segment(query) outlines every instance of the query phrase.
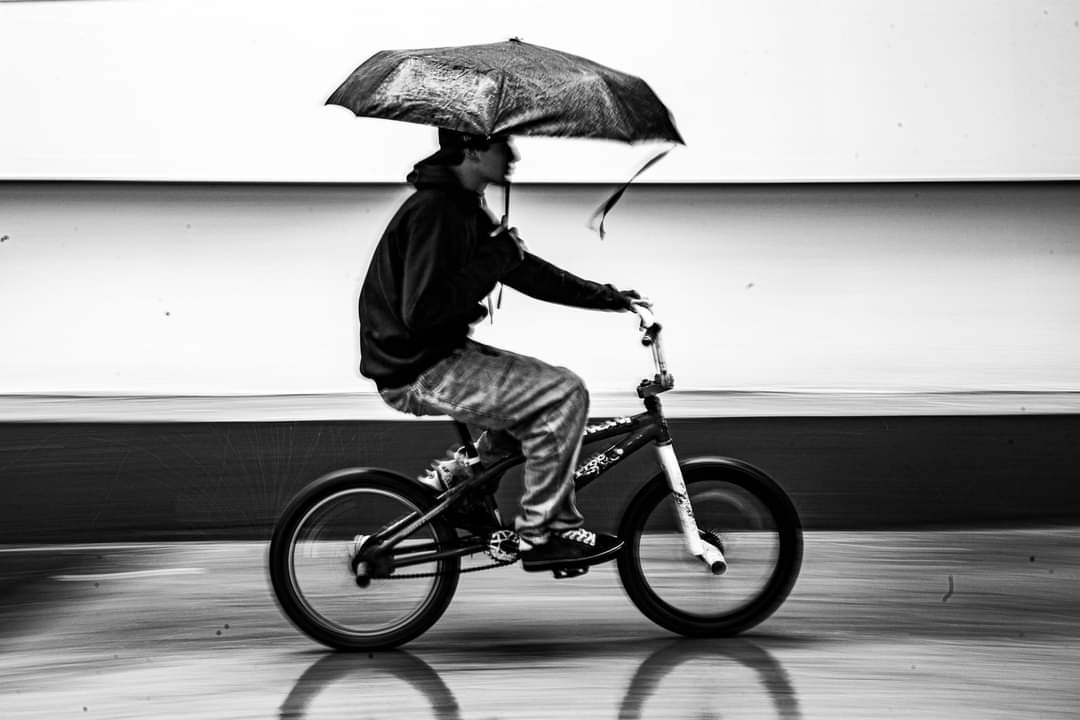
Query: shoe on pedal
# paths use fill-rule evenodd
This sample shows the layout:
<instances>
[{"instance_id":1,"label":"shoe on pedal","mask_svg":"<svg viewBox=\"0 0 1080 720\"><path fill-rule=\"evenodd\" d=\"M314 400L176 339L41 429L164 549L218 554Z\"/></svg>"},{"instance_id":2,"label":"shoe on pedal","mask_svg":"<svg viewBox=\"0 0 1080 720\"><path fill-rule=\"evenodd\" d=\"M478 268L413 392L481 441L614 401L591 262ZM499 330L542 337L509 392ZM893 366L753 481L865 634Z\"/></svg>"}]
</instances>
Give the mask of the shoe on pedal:
<instances>
[{"instance_id":1,"label":"shoe on pedal","mask_svg":"<svg viewBox=\"0 0 1080 720\"><path fill-rule=\"evenodd\" d=\"M582 568L614 559L625 543L612 534L592 532L579 528L560 532L551 533L547 542L540 544L533 544L522 538L520 558L524 570L531 572L550 570L564 570L570 568Z\"/></svg>"},{"instance_id":2,"label":"shoe on pedal","mask_svg":"<svg viewBox=\"0 0 1080 720\"><path fill-rule=\"evenodd\" d=\"M458 448L450 458L433 462L431 467L416 479L439 494L444 492L452 485L470 479L473 475L472 463L466 454L463 448Z\"/></svg>"}]
</instances>

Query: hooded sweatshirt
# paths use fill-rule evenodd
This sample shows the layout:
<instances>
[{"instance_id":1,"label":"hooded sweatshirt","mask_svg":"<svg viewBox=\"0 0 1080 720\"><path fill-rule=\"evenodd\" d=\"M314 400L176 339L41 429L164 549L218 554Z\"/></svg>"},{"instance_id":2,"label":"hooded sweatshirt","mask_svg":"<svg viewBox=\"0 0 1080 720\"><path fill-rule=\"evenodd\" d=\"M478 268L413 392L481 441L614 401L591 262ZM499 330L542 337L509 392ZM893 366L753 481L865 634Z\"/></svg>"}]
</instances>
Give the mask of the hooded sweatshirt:
<instances>
[{"instance_id":1,"label":"hooded sweatshirt","mask_svg":"<svg viewBox=\"0 0 1080 720\"><path fill-rule=\"evenodd\" d=\"M584 280L522 250L506 230L491 235L498 226L482 202L481 194L462 187L450 169L441 165L418 164L407 179L416 189L392 218L377 246L359 296L361 373L374 381L379 389L401 387L414 381L420 374L464 344L473 324L487 313L481 302L501 282L539 300L586 308L616 310L627 308L627 301L614 287Z\"/></svg>"}]
</instances>

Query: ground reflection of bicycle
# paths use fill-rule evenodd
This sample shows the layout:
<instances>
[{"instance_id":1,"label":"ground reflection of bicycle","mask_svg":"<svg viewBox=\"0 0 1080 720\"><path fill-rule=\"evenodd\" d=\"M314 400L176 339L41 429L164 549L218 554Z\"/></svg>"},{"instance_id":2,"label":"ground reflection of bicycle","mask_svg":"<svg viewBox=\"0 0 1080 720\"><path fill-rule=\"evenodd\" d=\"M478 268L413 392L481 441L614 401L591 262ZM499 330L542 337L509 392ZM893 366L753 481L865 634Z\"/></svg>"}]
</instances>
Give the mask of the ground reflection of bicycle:
<instances>
[{"instance_id":1,"label":"ground reflection of bicycle","mask_svg":"<svg viewBox=\"0 0 1080 720\"><path fill-rule=\"evenodd\" d=\"M354 693L352 686L347 690L346 707L354 713L362 707L362 717L432 717L441 720L455 720L460 717L457 700L438 674L424 661L404 651L396 650L370 657L357 654L326 654L302 674L281 706L279 716L283 720L305 720L309 718L314 704L331 688L350 679L362 681L362 691ZM377 687L378 677L391 682L380 696L373 697L372 687ZM400 692L403 683L409 691L418 691L424 702L417 702L416 693ZM326 713L339 718L343 713ZM429 712L421 712L425 704ZM334 707L331 699L327 704Z\"/></svg>"},{"instance_id":2,"label":"ground reflection of bicycle","mask_svg":"<svg viewBox=\"0 0 1080 720\"><path fill-rule=\"evenodd\" d=\"M477 469L473 477L440 494L411 479L383 469L353 468L332 472L303 489L283 512L273 531L268 566L275 595L283 611L299 629L326 645L345 651L398 647L423 633L443 614L456 590L463 557L486 554L492 562L483 568L513 564L517 559L517 537L499 522L492 495L502 474L525 460L520 454ZM638 450L653 445L662 471L643 485L624 511L618 533L626 544L618 558L618 575L629 597L642 613L667 630L694 637L732 636L756 625L771 615L790 593L801 566L802 532L796 509L779 485L759 469L733 458L707 457L678 462L658 395L675 386L661 349L659 326L648 309L639 306L644 345L651 347L656 373L636 388L646 411L586 427L583 444L618 439L582 463L575 476L578 492ZM455 423L472 458L477 455L466 426ZM570 577L586 572L584 567L556 568L555 577Z\"/></svg>"},{"instance_id":3,"label":"ground reflection of bicycle","mask_svg":"<svg viewBox=\"0 0 1080 720\"><path fill-rule=\"evenodd\" d=\"M725 665L732 663L753 670L757 681L767 694L778 718L801 718L801 713L796 692L785 669L768 651L753 642L739 638L733 639L704 641L679 639L653 652L640 666L629 683L617 716L621 720L635 720L646 717L710 717L703 712L705 704L715 705L720 711L728 709L736 696L741 705L753 704L755 717L760 716L761 710L747 684L734 679L721 681L717 679L725 675ZM678 669L677 677L692 687L695 683L695 674L686 666L697 662L705 663L707 676L695 692L678 691L674 698L660 697L664 681ZM652 715L647 711L651 701L655 702L660 711ZM738 688L737 693L730 692L732 688Z\"/></svg>"},{"instance_id":4,"label":"ground reflection of bicycle","mask_svg":"<svg viewBox=\"0 0 1080 720\"><path fill-rule=\"evenodd\" d=\"M766 649L746 639L702 641L680 639L663 643L640 663L627 683L615 716L622 720L635 720L651 717L709 717L739 706L752 709L754 717L770 716L755 688L762 689L776 718L801 718L797 694L784 668ZM454 720L463 715L457 698L439 673L425 661L407 651L397 650L374 655L348 654L326 654L303 673L280 707L280 720L316 720L322 716L341 716L342 707L367 717L427 717ZM484 654L484 665L497 670L513 669L521 657L502 657L497 653ZM605 650L621 653L626 644L599 645L595 661L618 659L605 656ZM540 678L540 684L554 684L560 678ZM750 670L750 678L738 677L740 670ZM572 652L569 658L582 659L580 652ZM507 697L513 697L517 691L507 687ZM473 678L477 670L471 669L466 677Z\"/></svg>"}]
</instances>

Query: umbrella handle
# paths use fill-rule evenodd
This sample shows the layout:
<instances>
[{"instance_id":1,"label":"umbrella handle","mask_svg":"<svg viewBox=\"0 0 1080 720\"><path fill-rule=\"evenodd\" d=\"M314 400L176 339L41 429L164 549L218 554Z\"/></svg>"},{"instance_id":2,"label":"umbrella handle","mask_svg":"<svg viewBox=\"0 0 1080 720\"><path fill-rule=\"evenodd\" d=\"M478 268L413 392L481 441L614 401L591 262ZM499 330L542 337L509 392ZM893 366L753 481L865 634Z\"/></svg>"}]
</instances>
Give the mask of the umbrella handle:
<instances>
[{"instance_id":1,"label":"umbrella handle","mask_svg":"<svg viewBox=\"0 0 1080 720\"><path fill-rule=\"evenodd\" d=\"M503 222L509 227L510 197L511 182L507 181L503 186L504 204Z\"/></svg>"}]
</instances>

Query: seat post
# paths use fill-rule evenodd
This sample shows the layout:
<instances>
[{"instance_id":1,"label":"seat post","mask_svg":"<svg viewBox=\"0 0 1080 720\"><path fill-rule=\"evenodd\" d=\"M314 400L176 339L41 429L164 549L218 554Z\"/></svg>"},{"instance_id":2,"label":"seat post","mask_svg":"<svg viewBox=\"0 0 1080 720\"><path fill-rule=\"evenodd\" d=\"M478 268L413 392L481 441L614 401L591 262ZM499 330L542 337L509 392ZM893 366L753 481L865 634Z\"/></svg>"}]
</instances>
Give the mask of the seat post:
<instances>
[{"instance_id":1,"label":"seat post","mask_svg":"<svg viewBox=\"0 0 1080 720\"><path fill-rule=\"evenodd\" d=\"M465 450L467 457L474 460L478 458L478 452L467 425L454 419L453 423L459 436L461 442Z\"/></svg>"}]
</instances>

